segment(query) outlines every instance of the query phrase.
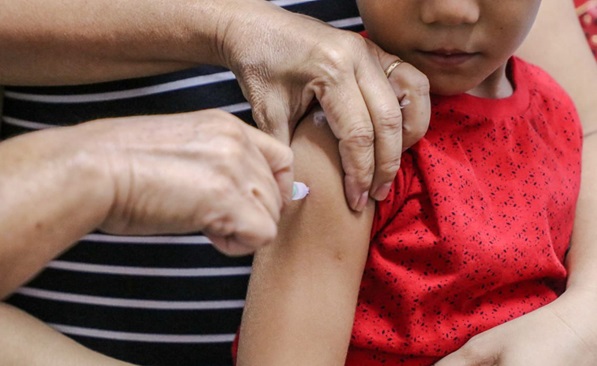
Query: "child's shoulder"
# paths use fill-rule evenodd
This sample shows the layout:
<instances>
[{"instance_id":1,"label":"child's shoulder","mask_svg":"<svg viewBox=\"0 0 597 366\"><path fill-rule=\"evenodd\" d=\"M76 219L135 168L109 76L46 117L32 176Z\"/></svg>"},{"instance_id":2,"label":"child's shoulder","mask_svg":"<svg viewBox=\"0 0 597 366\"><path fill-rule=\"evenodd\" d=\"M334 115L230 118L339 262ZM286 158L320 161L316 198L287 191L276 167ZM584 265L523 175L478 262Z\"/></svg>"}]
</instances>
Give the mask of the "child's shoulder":
<instances>
[{"instance_id":1,"label":"child's shoulder","mask_svg":"<svg viewBox=\"0 0 597 366\"><path fill-rule=\"evenodd\" d=\"M561 117L572 118L580 128L580 120L577 115L576 107L572 99L560 84L548 73L540 67L516 57L512 57L511 69L516 87L524 89L529 99L527 113L537 113L547 118L558 119Z\"/></svg>"},{"instance_id":2,"label":"child's shoulder","mask_svg":"<svg viewBox=\"0 0 597 366\"><path fill-rule=\"evenodd\" d=\"M564 95L568 97L566 92L560 84L548 73L540 67L514 55L511 60L511 70L516 85L525 84L530 90L551 95L558 94Z\"/></svg>"}]
</instances>

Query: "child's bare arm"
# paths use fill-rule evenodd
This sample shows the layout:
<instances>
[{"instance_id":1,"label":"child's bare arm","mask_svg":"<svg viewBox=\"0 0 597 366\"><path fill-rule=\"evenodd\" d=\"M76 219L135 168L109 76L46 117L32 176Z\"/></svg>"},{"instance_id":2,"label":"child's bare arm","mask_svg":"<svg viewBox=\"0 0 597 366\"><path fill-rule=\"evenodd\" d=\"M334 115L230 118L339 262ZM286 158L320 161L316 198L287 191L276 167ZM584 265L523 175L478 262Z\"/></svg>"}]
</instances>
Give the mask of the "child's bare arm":
<instances>
[{"instance_id":1,"label":"child's bare arm","mask_svg":"<svg viewBox=\"0 0 597 366\"><path fill-rule=\"evenodd\" d=\"M315 122L312 113L299 126L293 138L292 147L295 154L295 170L297 179L303 181L311 188L311 192L304 200L290 204L283 213L279 236L275 242L257 253L254 264L241 330L238 360L238 366L297 365L324 366L343 365L350 337L360 281L367 254L374 204L370 201L363 213L356 213L350 210L344 198L341 169L336 140L326 124L321 122Z\"/></svg>"}]
</instances>

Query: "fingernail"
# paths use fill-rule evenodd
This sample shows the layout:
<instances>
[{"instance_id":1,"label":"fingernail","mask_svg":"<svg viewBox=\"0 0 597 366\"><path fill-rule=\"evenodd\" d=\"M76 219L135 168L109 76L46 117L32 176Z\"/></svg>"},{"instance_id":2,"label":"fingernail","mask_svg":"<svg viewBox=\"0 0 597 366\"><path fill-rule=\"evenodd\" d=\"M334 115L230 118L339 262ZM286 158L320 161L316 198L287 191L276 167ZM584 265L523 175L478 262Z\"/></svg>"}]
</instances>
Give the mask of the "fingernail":
<instances>
[{"instance_id":1,"label":"fingernail","mask_svg":"<svg viewBox=\"0 0 597 366\"><path fill-rule=\"evenodd\" d=\"M406 99L402 99L399 103L401 109L404 108L410 104L411 104L411 101L410 100L405 98Z\"/></svg>"},{"instance_id":2,"label":"fingernail","mask_svg":"<svg viewBox=\"0 0 597 366\"><path fill-rule=\"evenodd\" d=\"M354 210L358 212L362 212L365 207L368 201L369 197L369 191L362 193L353 207Z\"/></svg>"},{"instance_id":3,"label":"fingernail","mask_svg":"<svg viewBox=\"0 0 597 366\"><path fill-rule=\"evenodd\" d=\"M327 123L327 119L324 112L322 111L318 111L314 113L313 118L314 122L316 126L321 126L326 124Z\"/></svg>"},{"instance_id":4,"label":"fingernail","mask_svg":"<svg viewBox=\"0 0 597 366\"><path fill-rule=\"evenodd\" d=\"M392 184L393 183L386 183L381 186L376 190L372 196L375 200L380 201L384 200L386 198L390 191Z\"/></svg>"}]
</instances>

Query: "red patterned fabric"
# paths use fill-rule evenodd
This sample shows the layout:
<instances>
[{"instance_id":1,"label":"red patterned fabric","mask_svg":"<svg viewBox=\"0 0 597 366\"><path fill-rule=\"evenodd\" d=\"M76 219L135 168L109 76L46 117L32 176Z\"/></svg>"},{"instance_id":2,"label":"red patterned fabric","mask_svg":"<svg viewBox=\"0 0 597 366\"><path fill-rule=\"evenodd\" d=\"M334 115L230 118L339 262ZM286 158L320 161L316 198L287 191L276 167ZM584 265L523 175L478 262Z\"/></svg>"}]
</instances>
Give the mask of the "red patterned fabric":
<instances>
[{"instance_id":1,"label":"red patterned fabric","mask_svg":"<svg viewBox=\"0 0 597 366\"><path fill-rule=\"evenodd\" d=\"M578 117L571 101L562 89L543 71L514 57L509 64L516 91L511 97L497 100L483 99L468 95L433 98L431 129L424 138L404 155L400 171L387 200L379 203L374 221L369 257L363 277L347 364L351 366L407 365L431 365L443 356L459 348L474 335L552 302L563 290L567 274L563 262L570 241L580 180L582 133Z\"/></svg>"},{"instance_id":2,"label":"red patterned fabric","mask_svg":"<svg viewBox=\"0 0 597 366\"><path fill-rule=\"evenodd\" d=\"M597 61L597 0L574 0L577 11L578 16L590 46Z\"/></svg>"}]
</instances>

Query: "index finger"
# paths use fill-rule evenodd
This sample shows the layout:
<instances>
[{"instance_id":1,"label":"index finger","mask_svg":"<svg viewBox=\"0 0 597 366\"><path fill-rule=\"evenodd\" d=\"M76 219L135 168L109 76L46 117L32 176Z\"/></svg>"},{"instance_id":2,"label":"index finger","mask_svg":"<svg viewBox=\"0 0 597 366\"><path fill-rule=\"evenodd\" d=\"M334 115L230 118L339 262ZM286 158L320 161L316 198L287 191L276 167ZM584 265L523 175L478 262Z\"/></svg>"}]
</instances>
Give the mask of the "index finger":
<instances>
[{"instance_id":1,"label":"index finger","mask_svg":"<svg viewBox=\"0 0 597 366\"><path fill-rule=\"evenodd\" d=\"M345 193L349 206L356 211L362 211L368 200L370 187L373 177L375 160L373 148L375 136L370 115L354 75L353 70L339 79L337 84L326 89L323 94L315 92L325 114L331 130L339 141L339 150L344 176Z\"/></svg>"},{"instance_id":2,"label":"index finger","mask_svg":"<svg viewBox=\"0 0 597 366\"><path fill-rule=\"evenodd\" d=\"M282 198L285 203L289 203L292 195L293 173L293 154L290 147L261 131L245 124L249 138L255 145L261 153L267 162L276 181Z\"/></svg>"},{"instance_id":3,"label":"index finger","mask_svg":"<svg viewBox=\"0 0 597 366\"><path fill-rule=\"evenodd\" d=\"M386 198L400 165L403 141L403 116L399 101L382 68L397 64L398 58L379 50L378 59L373 59L369 62L365 62L357 69L356 78L371 117L375 133L375 168L371 190L371 197L379 201ZM403 65L399 64L394 72L400 72Z\"/></svg>"}]
</instances>

